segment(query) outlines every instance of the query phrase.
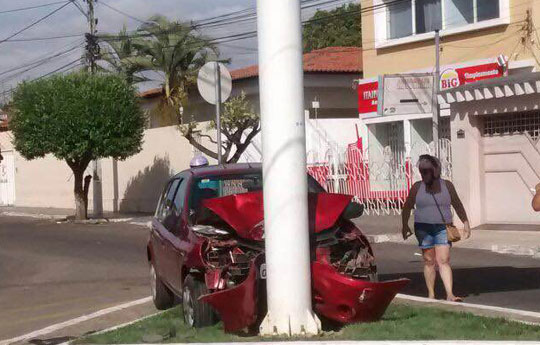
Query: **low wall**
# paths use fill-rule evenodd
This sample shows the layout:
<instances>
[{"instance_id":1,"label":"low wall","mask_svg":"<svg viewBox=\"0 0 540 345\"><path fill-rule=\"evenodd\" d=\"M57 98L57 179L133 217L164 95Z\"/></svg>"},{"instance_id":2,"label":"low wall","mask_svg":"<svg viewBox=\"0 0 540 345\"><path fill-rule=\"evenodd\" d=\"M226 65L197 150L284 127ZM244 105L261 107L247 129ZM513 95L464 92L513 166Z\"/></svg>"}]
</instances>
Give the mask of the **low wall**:
<instances>
[{"instance_id":1,"label":"low wall","mask_svg":"<svg viewBox=\"0 0 540 345\"><path fill-rule=\"evenodd\" d=\"M154 212L157 200L166 180L176 173L189 167L189 163L193 155L193 149L187 140L183 138L175 126L145 130L143 147L141 152L123 161L116 162L111 159L101 159L103 198L104 211L139 212ZM73 174L65 162L57 159L51 155L30 161L23 158L15 150L14 154L15 174L15 206L38 207L73 208L74 204L73 187ZM5 132L0 134L3 151L11 150L10 143L11 133ZM89 190L89 208L92 209L92 188ZM91 174L91 166L85 174Z\"/></svg>"}]
</instances>

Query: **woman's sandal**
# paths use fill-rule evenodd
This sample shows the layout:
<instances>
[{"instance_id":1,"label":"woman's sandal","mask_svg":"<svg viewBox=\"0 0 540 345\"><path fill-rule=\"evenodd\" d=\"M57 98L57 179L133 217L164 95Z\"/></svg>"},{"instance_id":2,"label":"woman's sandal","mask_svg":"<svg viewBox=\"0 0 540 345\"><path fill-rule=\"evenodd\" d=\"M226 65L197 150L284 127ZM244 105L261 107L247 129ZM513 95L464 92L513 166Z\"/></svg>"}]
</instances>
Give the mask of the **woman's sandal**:
<instances>
[{"instance_id":1,"label":"woman's sandal","mask_svg":"<svg viewBox=\"0 0 540 345\"><path fill-rule=\"evenodd\" d=\"M460 297L455 297L451 300L448 300L452 302L460 303L464 301L464 298Z\"/></svg>"}]
</instances>

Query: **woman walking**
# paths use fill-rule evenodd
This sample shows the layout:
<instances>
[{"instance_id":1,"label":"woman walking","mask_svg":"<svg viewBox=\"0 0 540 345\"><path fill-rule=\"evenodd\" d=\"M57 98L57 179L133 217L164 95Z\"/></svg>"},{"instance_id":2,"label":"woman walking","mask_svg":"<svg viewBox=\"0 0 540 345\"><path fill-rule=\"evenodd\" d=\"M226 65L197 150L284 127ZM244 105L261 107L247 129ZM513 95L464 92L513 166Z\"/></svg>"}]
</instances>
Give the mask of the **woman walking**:
<instances>
[{"instance_id":1,"label":"woman walking","mask_svg":"<svg viewBox=\"0 0 540 345\"><path fill-rule=\"evenodd\" d=\"M450 263L450 252L451 244L447 239L446 224L452 223L452 216L451 207L453 206L459 218L464 224L463 238L470 238L470 228L466 212L453 184L440 178L441 166L438 159L429 155L422 155L419 160L418 167L423 180L414 184L404 205L402 215L403 226L402 231L403 238L406 239L413 234L408 224L411 211L416 205L414 215L415 227L415 234L423 253L424 265L424 275L429 298L435 298L436 265L438 266L440 275L443 281L448 301L462 301L462 297L456 297L453 292L453 281Z\"/></svg>"}]
</instances>

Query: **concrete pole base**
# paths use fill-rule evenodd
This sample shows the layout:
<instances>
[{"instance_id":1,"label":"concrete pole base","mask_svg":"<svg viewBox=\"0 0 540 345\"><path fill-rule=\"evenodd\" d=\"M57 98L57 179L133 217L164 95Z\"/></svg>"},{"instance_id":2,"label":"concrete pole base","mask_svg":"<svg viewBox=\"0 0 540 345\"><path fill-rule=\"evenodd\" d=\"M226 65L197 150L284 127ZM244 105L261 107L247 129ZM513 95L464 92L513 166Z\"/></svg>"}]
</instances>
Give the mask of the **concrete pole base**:
<instances>
[{"instance_id":1,"label":"concrete pole base","mask_svg":"<svg viewBox=\"0 0 540 345\"><path fill-rule=\"evenodd\" d=\"M291 316L286 314L274 315L268 313L260 326L260 335L268 337L285 335L288 336L295 336L316 335L321 332L321 323L318 317L310 310L306 310L304 314L305 318L301 318L296 314Z\"/></svg>"}]
</instances>

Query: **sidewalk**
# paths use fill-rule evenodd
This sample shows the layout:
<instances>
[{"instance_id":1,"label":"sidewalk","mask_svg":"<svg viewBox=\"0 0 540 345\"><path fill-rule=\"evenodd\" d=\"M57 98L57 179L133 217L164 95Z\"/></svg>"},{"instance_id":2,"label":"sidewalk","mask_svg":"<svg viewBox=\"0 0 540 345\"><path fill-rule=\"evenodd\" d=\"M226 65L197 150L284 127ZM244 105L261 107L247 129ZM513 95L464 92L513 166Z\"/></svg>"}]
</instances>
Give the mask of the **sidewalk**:
<instances>
[{"instance_id":1,"label":"sidewalk","mask_svg":"<svg viewBox=\"0 0 540 345\"><path fill-rule=\"evenodd\" d=\"M1 206L0 209L0 216L17 216L41 219L47 219L61 221L65 220L75 213L75 209L55 208L25 207ZM152 218L152 214L142 213L122 213L104 212L103 218L98 220L93 220L91 211L89 211L90 222L94 221L109 222L125 222L136 225L145 226L147 227Z\"/></svg>"},{"instance_id":2,"label":"sidewalk","mask_svg":"<svg viewBox=\"0 0 540 345\"><path fill-rule=\"evenodd\" d=\"M461 248L487 250L498 253L507 254L529 256L540 259L540 225L501 225L503 224L492 225L486 224L472 230L472 234L469 239L456 243L454 247ZM371 243L381 243L385 242L404 243L416 245L418 240L412 235L407 241L403 241L401 233L401 216L396 216L392 215L388 216L368 216L364 215L354 221L366 235Z\"/></svg>"},{"instance_id":3,"label":"sidewalk","mask_svg":"<svg viewBox=\"0 0 540 345\"><path fill-rule=\"evenodd\" d=\"M488 250L496 253L529 256L540 259L540 225L484 225L472 230L472 235L470 239L456 243L455 247L473 249ZM401 216L397 215L380 216L374 215L364 215L354 221L368 238L371 243L382 243L387 242L417 244L415 236L411 236L407 241L403 241L401 234ZM18 207L0 207L0 215L9 216L20 216L43 219L63 220L74 213L74 209L40 208ZM139 226L148 227L152 218L151 214L131 213L119 213L105 212L103 221L116 222L124 222Z\"/></svg>"}]
</instances>

